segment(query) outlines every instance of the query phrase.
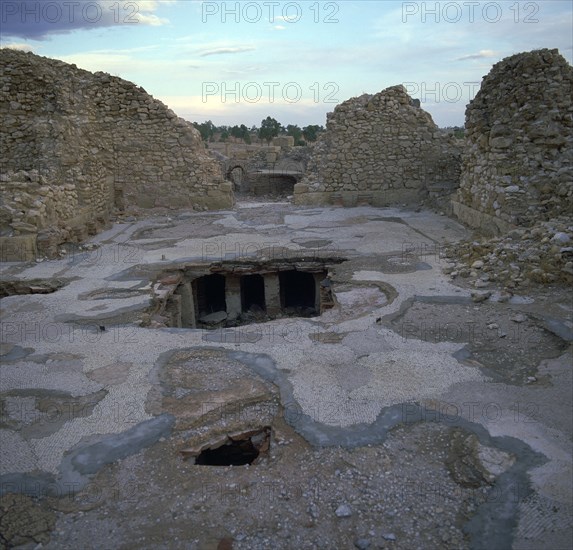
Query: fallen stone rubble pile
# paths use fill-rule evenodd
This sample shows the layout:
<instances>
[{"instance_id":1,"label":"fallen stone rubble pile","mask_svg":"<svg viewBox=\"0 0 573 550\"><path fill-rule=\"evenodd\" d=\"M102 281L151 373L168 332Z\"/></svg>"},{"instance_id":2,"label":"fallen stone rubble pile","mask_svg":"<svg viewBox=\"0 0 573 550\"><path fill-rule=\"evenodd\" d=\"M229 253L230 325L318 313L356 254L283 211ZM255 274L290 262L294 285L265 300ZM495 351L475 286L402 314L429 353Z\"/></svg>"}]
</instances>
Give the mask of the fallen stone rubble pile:
<instances>
[{"instance_id":1,"label":"fallen stone rubble pile","mask_svg":"<svg viewBox=\"0 0 573 550\"><path fill-rule=\"evenodd\" d=\"M514 229L504 236L470 241L460 241L446 247L445 256L450 260L443 271L454 279L459 277L469 279L471 285L477 288L489 288L493 282L511 289L529 286L533 284L573 283L573 224L571 218L564 216L535 224L533 227Z\"/></svg>"}]
</instances>

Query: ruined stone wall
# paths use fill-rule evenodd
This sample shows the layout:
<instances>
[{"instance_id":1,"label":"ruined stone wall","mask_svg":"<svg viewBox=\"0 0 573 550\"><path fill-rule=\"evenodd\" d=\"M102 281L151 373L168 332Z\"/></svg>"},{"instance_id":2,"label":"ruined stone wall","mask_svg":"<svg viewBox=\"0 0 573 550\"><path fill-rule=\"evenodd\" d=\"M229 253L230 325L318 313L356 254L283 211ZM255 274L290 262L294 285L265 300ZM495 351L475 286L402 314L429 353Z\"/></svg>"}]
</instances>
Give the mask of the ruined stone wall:
<instances>
[{"instance_id":1,"label":"ruined stone wall","mask_svg":"<svg viewBox=\"0 0 573 550\"><path fill-rule=\"evenodd\" d=\"M556 50L543 49L511 56L496 64L483 80L480 90L466 110L466 134L467 146L464 154L460 187L453 203L453 210L462 221L487 233L503 233L515 226L531 226L537 221L548 220L573 211L573 69Z\"/></svg>"},{"instance_id":2,"label":"ruined stone wall","mask_svg":"<svg viewBox=\"0 0 573 550\"><path fill-rule=\"evenodd\" d=\"M163 104L132 83L100 72L93 74L62 62L3 48L0 52L0 120L2 125L0 179L3 202L0 208L0 236L4 250L12 244L7 240L25 235L31 238L38 236L37 245L50 253L58 243L82 239L105 226L113 210L127 207L226 208L233 204L231 186L224 179L217 162L206 153L199 134L190 123L179 118Z\"/></svg>"},{"instance_id":3,"label":"ruined stone wall","mask_svg":"<svg viewBox=\"0 0 573 550\"><path fill-rule=\"evenodd\" d=\"M262 196L289 196L293 194L294 184L302 178L311 157L313 148L309 146L293 146L294 138L290 136L282 136L273 140L274 145L268 146L239 145L230 143L209 143L209 152L220 162L221 170L233 184L234 191L239 194Z\"/></svg>"},{"instance_id":4,"label":"ruined stone wall","mask_svg":"<svg viewBox=\"0 0 573 550\"><path fill-rule=\"evenodd\" d=\"M440 131L429 114L420 108L418 103L408 96L402 85L389 88L375 95L365 95L351 99L339 105L327 117L327 130L319 139L305 179L295 186L295 203L300 204L338 204L348 206L367 204L379 206L400 202L418 202L427 196L430 190L441 189L445 192L452 192L458 186L460 159L460 146L456 139Z\"/></svg>"}]
</instances>

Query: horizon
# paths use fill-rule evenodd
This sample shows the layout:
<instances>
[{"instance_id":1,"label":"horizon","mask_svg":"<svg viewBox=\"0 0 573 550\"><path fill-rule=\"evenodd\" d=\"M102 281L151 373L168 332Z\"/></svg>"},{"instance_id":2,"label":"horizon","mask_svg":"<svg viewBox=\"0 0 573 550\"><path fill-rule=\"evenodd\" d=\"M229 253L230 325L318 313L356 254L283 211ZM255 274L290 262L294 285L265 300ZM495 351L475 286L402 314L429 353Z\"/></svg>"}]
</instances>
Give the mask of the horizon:
<instances>
[{"instance_id":1,"label":"horizon","mask_svg":"<svg viewBox=\"0 0 573 550\"><path fill-rule=\"evenodd\" d=\"M135 83L187 121L200 123L210 120L217 126L259 125L268 115L285 125L326 125L326 116L336 105L364 93L373 94L400 83L440 127L464 126L466 107L495 63L514 54L541 48L557 49L571 65L573 12L568 0L537 2L401 2L397 1L281 2L218 2L190 0L99 0L90 2L2 0L0 47L19 49L70 63L92 72L102 71Z\"/></svg>"}]
</instances>

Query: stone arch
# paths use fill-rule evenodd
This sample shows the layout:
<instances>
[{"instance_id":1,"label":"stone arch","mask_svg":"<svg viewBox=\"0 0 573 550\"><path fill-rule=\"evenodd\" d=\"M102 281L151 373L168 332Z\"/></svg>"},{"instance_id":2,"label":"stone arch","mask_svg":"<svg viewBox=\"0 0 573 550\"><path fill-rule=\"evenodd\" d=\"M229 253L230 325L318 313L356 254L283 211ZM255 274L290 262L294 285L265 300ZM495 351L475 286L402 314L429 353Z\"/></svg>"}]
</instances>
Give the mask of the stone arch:
<instances>
[{"instance_id":1,"label":"stone arch","mask_svg":"<svg viewBox=\"0 0 573 550\"><path fill-rule=\"evenodd\" d=\"M244 167L240 164L235 163L228 166L226 175L226 179L232 182L234 190L239 192L243 191L244 186L246 179L247 172Z\"/></svg>"}]
</instances>

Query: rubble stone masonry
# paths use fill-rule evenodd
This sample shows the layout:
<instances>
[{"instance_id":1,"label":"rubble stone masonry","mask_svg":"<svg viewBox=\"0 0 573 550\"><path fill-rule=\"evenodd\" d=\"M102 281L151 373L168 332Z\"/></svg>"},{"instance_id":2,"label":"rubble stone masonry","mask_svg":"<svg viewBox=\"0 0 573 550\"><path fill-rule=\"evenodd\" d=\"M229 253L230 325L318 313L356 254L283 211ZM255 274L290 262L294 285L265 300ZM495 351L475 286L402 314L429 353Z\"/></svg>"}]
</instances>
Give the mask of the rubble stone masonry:
<instances>
[{"instance_id":1,"label":"rubble stone masonry","mask_svg":"<svg viewBox=\"0 0 573 550\"><path fill-rule=\"evenodd\" d=\"M530 227L535 223L573 212L573 69L556 50L543 49L511 56L496 64L483 80L480 90L466 110L466 141L459 189L452 203L454 212L462 221L489 234L501 234L517 226Z\"/></svg>"},{"instance_id":2,"label":"rubble stone masonry","mask_svg":"<svg viewBox=\"0 0 573 550\"><path fill-rule=\"evenodd\" d=\"M429 113L420 108L419 103L410 97L403 86L399 85L387 89L375 95L365 95L351 99L337 106L327 117L327 130L316 146L305 179L295 186L295 204L335 204L347 206L366 204L381 206L396 203L418 203L434 191L451 192L457 187L459 180L461 150L458 139L439 130Z\"/></svg>"},{"instance_id":3,"label":"rubble stone masonry","mask_svg":"<svg viewBox=\"0 0 573 550\"><path fill-rule=\"evenodd\" d=\"M0 242L3 260L31 260L37 252L50 255L60 243L80 241L105 227L111 214L128 206L208 209L229 208L233 203L231 184L225 181L217 162L207 154L199 134L190 123L178 117L162 103L131 82L100 72L94 74L63 62L9 49L0 49L0 93L1 149L0 184L2 200L0 207Z\"/></svg>"}]
</instances>

